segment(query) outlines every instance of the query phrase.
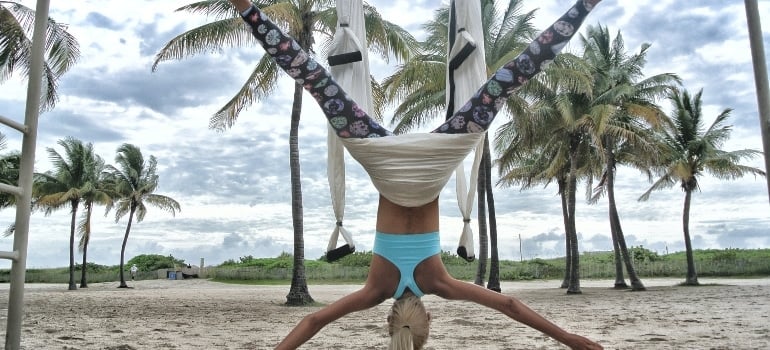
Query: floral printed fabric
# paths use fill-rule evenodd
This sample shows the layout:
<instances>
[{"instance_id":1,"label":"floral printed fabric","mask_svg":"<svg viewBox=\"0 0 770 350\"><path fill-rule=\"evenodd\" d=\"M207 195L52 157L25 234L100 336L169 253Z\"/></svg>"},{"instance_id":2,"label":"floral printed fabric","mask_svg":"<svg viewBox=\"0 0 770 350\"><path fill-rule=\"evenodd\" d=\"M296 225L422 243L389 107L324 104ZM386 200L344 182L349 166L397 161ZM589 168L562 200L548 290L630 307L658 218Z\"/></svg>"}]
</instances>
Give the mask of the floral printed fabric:
<instances>
[{"instance_id":1,"label":"floral printed fabric","mask_svg":"<svg viewBox=\"0 0 770 350\"><path fill-rule=\"evenodd\" d=\"M384 128L360 108L333 79L328 71L305 52L294 39L284 33L259 9L253 6L241 16L251 28L254 35L279 66L314 97L339 137L344 138L365 138L391 136L392 132ZM589 12L601 0L579 0L564 15L536 38L525 51L499 69L459 111L432 132L453 134L484 132L489 127L499 110L514 91L540 71L560 52L577 30Z\"/></svg>"}]
</instances>

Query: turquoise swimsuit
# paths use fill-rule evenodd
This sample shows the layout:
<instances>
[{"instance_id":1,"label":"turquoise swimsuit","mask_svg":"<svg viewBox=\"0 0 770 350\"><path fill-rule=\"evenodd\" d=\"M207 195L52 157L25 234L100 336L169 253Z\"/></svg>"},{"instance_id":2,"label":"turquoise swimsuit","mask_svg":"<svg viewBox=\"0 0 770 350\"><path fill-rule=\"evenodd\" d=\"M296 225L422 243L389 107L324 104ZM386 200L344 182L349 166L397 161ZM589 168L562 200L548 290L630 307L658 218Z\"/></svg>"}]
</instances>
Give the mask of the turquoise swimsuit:
<instances>
[{"instance_id":1,"label":"turquoise swimsuit","mask_svg":"<svg viewBox=\"0 0 770 350\"><path fill-rule=\"evenodd\" d=\"M373 253L378 255L384 258L393 264L400 271L400 281L393 296L394 300L400 298L408 286L410 291L418 297L422 297L424 294L419 288L414 278L414 271L417 265L428 258L441 253L439 232L435 232L420 234L389 234L380 232L376 232L373 250Z\"/></svg>"}]
</instances>

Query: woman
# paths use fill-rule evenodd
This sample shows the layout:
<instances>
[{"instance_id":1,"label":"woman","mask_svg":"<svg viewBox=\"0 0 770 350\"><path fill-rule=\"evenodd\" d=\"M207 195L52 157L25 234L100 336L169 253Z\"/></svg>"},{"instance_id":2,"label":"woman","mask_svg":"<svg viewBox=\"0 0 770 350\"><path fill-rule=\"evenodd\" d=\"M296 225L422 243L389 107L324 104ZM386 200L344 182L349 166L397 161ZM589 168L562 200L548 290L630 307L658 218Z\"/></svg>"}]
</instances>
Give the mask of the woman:
<instances>
[{"instance_id":1,"label":"woman","mask_svg":"<svg viewBox=\"0 0 770 350\"><path fill-rule=\"evenodd\" d=\"M280 67L313 95L351 155L363 165L380 193L373 255L367 280L363 288L306 317L286 336L276 349L294 349L302 345L326 325L347 314L376 306L389 298L396 299L388 319L392 349L421 349L427 340L430 318L419 298L426 293L452 300L468 300L494 309L553 338L574 349L601 349L600 345L581 336L567 332L535 312L516 299L452 278L447 272L440 258L438 195L458 163L462 161L482 136L509 95L541 69L541 65L550 61L573 35L588 13L601 0L580 0L563 16L536 39L525 52L499 70L456 114L431 133L395 136L372 119L349 98L322 66L317 63L290 37L285 34L248 0L229 0L234 5L259 41ZM430 159L431 167L425 167L426 159Z\"/></svg>"}]
</instances>

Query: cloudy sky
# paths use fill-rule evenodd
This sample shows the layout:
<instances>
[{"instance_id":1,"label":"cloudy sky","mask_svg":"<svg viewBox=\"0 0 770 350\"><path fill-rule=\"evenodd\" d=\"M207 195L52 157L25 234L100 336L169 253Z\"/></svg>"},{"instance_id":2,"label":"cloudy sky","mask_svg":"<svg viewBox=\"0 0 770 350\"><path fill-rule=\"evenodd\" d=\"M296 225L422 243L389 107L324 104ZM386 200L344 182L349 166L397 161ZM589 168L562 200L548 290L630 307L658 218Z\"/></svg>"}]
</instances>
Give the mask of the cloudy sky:
<instances>
[{"instance_id":1,"label":"cloudy sky","mask_svg":"<svg viewBox=\"0 0 770 350\"><path fill-rule=\"evenodd\" d=\"M127 258L140 254L169 254L195 264L203 257L208 265L245 256L270 257L292 250L291 202L289 192L288 137L292 82L285 74L274 95L244 111L233 129L219 133L208 129L209 117L236 93L262 52L261 48L232 48L160 64L156 72L150 72L155 53L174 36L211 20L203 16L174 12L191 1L178 0L125 2L112 0L52 2L51 17L67 25L80 43L82 58L60 81L57 108L40 116L36 171L50 170L46 148L58 149L56 141L71 136L90 143L108 163L113 163L116 148L123 143L132 143L159 160L160 187L157 192L177 199L183 210L175 216L152 208L143 222L133 224L126 252ZM622 33L627 51L637 52L643 43L652 43L644 72L649 75L669 72L678 74L692 93L703 89L704 112L709 122L725 108L732 108L733 135L724 149L762 148L744 5L743 1L703 0L688 1L604 0L589 17L586 24L607 26L611 33ZM766 181L752 176L735 181L722 181L706 176L693 198L690 227L695 248L770 248L770 213ZM554 186L521 192L517 188L495 189L501 258L513 259L563 255L563 229L557 192ZM620 167L617 183L618 202L623 228L629 245L642 245L660 253L684 250L681 225L683 194L677 187L654 193L648 203L635 200L651 185L635 170ZM314 259L322 255L334 225L325 170L325 119L310 98L305 99L300 137L306 257ZM69 211L64 209L47 217L38 213L31 218L28 267L55 267L68 265ZM345 226L355 235L360 250L371 250L377 194L358 164L350 161ZM116 223L113 213L96 212L88 260L103 265L117 265L126 217ZM384 17L423 38L422 25L445 0L372 0ZM582 251L611 250L605 200L593 206L579 200L576 217ZM442 248L454 251L462 225L451 181L442 195ZM0 85L0 115L23 122L26 81L17 75ZM526 10L537 9L535 23L542 30L572 4L571 0L525 1ZM393 72L397 63L372 57L372 72L381 79ZM10 139L6 151L21 149L20 137L10 127L1 130ZM770 57L770 17L764 16L765 55ZM0 211L0 226L14 222L14 210ZM0 250L12 250L12 238L1 238ZM759 1L760 13L770 13L770 1ZM746 163L764 169L759 157ZM22 0L24 5L35 8L34 0ZM572 44L567 51L578 51L579 44ZM0 261L0 268L10 267L9 261Z\"/></svg>"}]
</instances>

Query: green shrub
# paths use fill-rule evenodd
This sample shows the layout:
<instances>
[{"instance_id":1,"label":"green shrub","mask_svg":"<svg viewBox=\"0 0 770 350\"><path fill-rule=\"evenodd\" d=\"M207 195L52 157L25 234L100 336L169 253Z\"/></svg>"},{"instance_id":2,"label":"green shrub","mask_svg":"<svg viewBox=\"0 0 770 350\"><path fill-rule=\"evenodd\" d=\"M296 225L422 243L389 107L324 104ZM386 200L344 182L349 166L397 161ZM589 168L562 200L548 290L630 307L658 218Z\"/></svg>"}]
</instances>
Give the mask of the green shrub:
<instances>
[{"instance_id":1,"label":"green shrub","mask_svg":"<svg viewBox=\"0 0 770 350\"><path fill-rule=\"evenodd\" d=\"M155 254L142 254L134 257L127 261L123 266L127 269L136 264L140 271L154 271L160 269L173 268L177 266L187 265L183 259L177 259L170 255L166 256Z\"/></svg>"},{"instance_id":2,"label":"green shrub","mask_svg":"<svg viewBox=\"0 0 770 350\"><path fill-rule=\"evenodd\" d=\"M657 253L645 248L642 245L637 247L632 247L629 249L629 253L633 258L635 262L652 262L661 260L660 256Z\"/></svg>"}]
</instances>

